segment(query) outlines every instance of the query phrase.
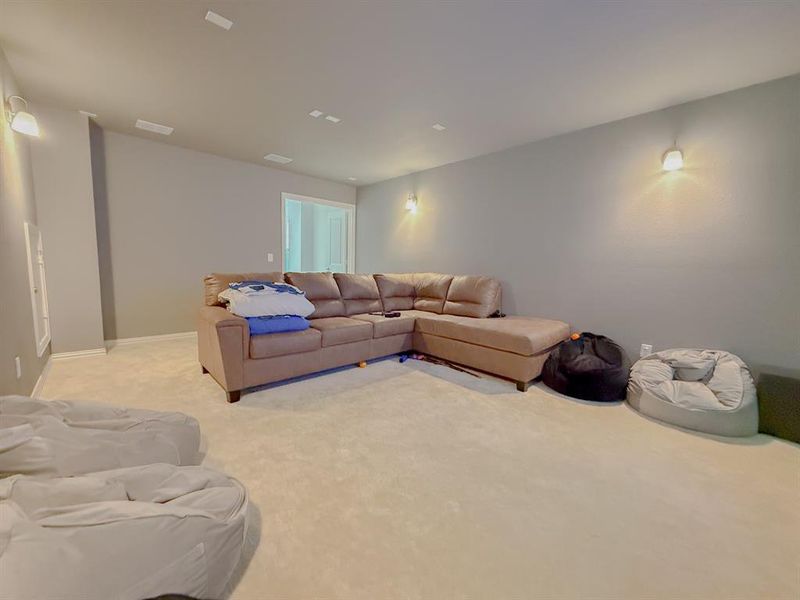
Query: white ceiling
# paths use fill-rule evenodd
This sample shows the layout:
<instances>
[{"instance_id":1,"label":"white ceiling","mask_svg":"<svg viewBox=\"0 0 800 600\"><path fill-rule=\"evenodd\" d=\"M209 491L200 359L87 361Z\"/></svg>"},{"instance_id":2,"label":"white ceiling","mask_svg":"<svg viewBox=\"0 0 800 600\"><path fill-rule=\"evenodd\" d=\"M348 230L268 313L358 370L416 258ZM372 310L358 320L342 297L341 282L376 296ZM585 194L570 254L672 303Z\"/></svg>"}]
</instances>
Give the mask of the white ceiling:
<instances>
[{"instance_id":1,"label":"white ceiling","mask_svg":"<svg viewBox=\"0 0 800 600\"><path fill-rule=\"evenodd\" d=\"M401 1L309 0L261 1L22 1L0 0L0 40L23 91L33 100L94 112L102 127L259 164L268 152L292 157L295 161L282 168L341 181L357 176L358 186L775 78L800 72L800 2L620 2L568 1L530 2L405 0ZM164 137L134 129L137 117L175 127L173 136ZM210 8L235 22L228 33L203 19ZM307 116L313 108L342 118L338 124ZM440 133L430 127L438 121L448 128Z\"/></svg>"}]
</instances>

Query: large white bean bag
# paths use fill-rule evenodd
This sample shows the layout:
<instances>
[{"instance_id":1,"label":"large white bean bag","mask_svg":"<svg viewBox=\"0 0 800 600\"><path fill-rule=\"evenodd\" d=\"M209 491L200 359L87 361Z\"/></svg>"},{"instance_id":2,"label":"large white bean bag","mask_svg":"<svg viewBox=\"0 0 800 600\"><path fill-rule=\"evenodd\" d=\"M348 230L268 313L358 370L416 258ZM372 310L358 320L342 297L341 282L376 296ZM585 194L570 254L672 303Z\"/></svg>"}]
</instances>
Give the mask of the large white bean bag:
<instances>
[{"instance_id":1,"label":"large white bean bag","mask_svg":"<svg viewBox=\"0 0 800 600\"><path fill-rule=\"evenodd\" d=\"M735 355L724 351L689 349L674 349L652 354L637 361L631 370L627 391L627 403L641 414L678 426L702 432L724 436L752 436L758 432L758 411L756 391L752 377L746 364Z\"/></svg>"},{"instance_id":2,"label":"large white bean bag","mask_svg":"<svg viewBox=\"0 0 800 600\"><path fill-rule=\"evenodd\" d=\"M141 600L168 593L183 594L198 598L220 598L242 555L248 497L240 482L204 467L179 467L161 464L121 469L68 478L13 476L0 481L0 597L18 600L54 598L89 600Z\"/></svg>"},{"instance_id":3,"label":"large white bean bag","mask_svg":"<svg viewBox=\"0 0 800 600\"><path fill-rule=\"evenodd\" d=\"M181 413L130 409L97 404L42 400L21 396L0 396L0 476L20 474L67 476L124 467L156 463L165 463L177 465L193 465L199 462L200 429L196 419Z\"/></svg>"}]
</instances>

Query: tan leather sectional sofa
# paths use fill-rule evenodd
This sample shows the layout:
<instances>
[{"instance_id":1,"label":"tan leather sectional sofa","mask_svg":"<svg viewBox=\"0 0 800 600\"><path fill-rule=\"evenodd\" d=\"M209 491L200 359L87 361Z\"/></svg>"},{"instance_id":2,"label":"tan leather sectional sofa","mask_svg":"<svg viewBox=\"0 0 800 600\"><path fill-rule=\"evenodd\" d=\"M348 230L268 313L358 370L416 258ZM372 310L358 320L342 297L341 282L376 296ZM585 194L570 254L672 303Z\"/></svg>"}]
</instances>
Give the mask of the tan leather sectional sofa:
<instances>
[{"instance_id":1,"label":"tan leather sectional sofa","mask_svg":"<svg viewBox=\"0 0 800 600\"><path fill-rule=\"evenodd\" d=\"M205 305L200 311L198 327L199 359L204 371L210 373L227 393L229 402L237 402L243 389L413 350L514 380L519 391L525 391L530 381L539 376L544 362L551 349L570 335L569 325L561 321L521 316L489 317L500 309L501 289L500 282L489 277L420 273L361 275L334 273L214 273L205 278ZM285 281L302 289L315 308L308 331L250 336L247 321L228 312L216 296L232 282L243 280ZM393 318L370 314L382 311L399 311L402 316Z\"/></svg>"}]
</instances>

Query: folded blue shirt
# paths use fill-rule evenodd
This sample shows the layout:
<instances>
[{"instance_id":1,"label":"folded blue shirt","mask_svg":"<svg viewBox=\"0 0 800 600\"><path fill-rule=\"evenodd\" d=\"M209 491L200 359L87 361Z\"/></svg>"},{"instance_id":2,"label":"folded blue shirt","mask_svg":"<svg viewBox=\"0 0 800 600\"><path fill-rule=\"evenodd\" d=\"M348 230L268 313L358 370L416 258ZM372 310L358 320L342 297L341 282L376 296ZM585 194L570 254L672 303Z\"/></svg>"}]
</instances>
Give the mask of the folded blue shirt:
<instances>
[{"instance_id":1,"label":"folded blue shirt","mask_svg":"<svg viewBox=\"0 0 800 600\"><path fill-rule=\"evenodd\" d=\"M280 315L276 316L246 317L251 335L257 335L307 330L310 326L308 320L303 317L292 315Z\"/></svg>"}]
</instances>

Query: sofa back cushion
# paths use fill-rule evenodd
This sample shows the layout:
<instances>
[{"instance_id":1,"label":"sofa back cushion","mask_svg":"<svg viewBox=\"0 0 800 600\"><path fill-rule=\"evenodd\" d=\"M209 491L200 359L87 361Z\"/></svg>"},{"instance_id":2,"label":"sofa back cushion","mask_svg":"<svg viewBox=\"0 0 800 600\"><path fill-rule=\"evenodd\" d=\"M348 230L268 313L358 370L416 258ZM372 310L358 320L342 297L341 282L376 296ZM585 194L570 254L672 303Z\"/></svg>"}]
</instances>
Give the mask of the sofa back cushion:
<instances>
[{"instance_id":1,"label":"sofa back cushion","mask_svg":"<svg viewBox=\"0 0 800 600\"><path fill-rule=\"evenodd\" d=\"M500 309L501 291L501 286L499 281L490 277L461 275L453 277L444 306L444 314L483 318L487 317Z\"/></svg>"},{"instance_id":2,"label":"sofa back cushion","mask_svg":"<svg viewBox=\"0 0 800 600\"><path fill-rule=\"evenodd\" d=\"M317 272L313 273L285 273L286 281L302 290L306 293L306 298L314 304L316 310L308 317L309 319L345 316L345 307L338 287L332 273L328 272Z\"/></svg>"},{"instance_id":3,"label":"sofa back cushion","mask_svg":"<svg viewBox=\"0 0 800 600\"><path fill-rule=\"evenodd\" d=\"M410 310L414 308L414 301L416 294L413 274L376 274L373 276L378 288L384 311Z\"/></svg>"},{"instance_id":4,"label":"sofa back cushion","mask_svg":"<svg viewBox=\"0 0 800 600\"><path fill-rule=\"evenodd\" d=\"M271 272L267 273L213 273L204 277L204 287L205 305L210 306L224 306L223 302L219 301L218 294L227 289L230 283L240 281L253 280L275 282L283 282L284 278L282 272Z\"/></svg>"},{"instance_id":5,"label":"sofa back cushion","mask_svg":"<svg viewBox=\"0 0 800 600\"><path fill-rule=\"evenodd\" d=\"M445 302L453 277L452 275L433 273L415 273L413 277L415 292L415 297L413 307L415 309L442 314Z\"/></svg>"},{"instance_id":6,"label":"sofa back cushion","mask_svg":"<svg viewBox=\"0 0 800 600\"><path fill-rule=\"evenodd\" d=\"M382 310L382 306L378 288L375 280L372 275L364 275L341 273L335 273L334 278L338 286L344 305L346 315L363 314Z\"/></svg>"}]
</instances>

